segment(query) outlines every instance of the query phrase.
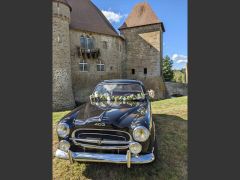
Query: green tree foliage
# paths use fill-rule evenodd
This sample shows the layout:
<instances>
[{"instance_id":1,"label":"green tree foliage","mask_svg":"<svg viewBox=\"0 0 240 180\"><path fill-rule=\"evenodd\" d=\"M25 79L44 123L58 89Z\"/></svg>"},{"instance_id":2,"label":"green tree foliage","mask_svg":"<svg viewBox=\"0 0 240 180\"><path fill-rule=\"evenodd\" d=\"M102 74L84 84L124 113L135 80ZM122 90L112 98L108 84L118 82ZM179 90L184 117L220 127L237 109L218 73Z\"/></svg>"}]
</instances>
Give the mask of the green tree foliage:
<instances>
[{"instance_id":1,"label":"green tree foliage","mask_svg":"<svg viewBox=\"0 0 240 180\"><path fill-rule=\"evenodd\" d=\"M185 69L180 69L182 70L174 70L173 72L174 76L173 74L173 80L174 82L185 83Z\"/></svg>"},{"instance_id":2,"label":"green tree foliage","mask_svg":"<svg viewBox=\"0 0 240 180\"><path fill-rule=\"evenodd\" d=\"M163 76L166 82L167 81L171 81L173 78L173 69L172 71L173 60L171 60L169 56L165 56L165 58L163 58L163 66L162 70L163 72Z\"/></svg>"}]
</instances>

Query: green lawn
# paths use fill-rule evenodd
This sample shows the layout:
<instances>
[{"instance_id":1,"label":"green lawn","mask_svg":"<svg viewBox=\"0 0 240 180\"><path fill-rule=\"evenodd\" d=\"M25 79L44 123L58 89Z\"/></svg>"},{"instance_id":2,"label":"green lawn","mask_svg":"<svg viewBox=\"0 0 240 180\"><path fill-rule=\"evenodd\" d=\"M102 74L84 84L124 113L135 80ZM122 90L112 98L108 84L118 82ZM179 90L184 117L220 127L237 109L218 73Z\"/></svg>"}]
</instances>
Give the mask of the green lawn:
<instances>
[{"instance_id":1,"label":"green lawn","mask_svg":"<svg viewBox=\"0 0 240 180\"><path fill-rule=\"evenodd\" d=\"M78 163L70 164L69 161L57 159L53 157L53 179L59 180L62 179L72 180L85 179L98 179L102 180L109 179L117 179L122 180L135 179L146 180L144 179L175 180L183 180L187 179L187 108L187 97L179 97L181 98L176 98L152 102L153 118L155 119L157 132L158 146L158 152L160 159L151 164L143 165L133 165L131 169L127 169L126 165L99 163ZM69 111L53 113L53 153L57 147L57 139L55 127L56 122Z\"/></svg>"},{"instance_id":2,"label":"green lawn","mask_svg":"<svg viewBox=\"0 0 240 180\"><path fill-rule=\"evenodd\" d=\"M187 97L185 96L183 97L175 98L171 99L167 99L165 100L152 102L152 106L153 114L166 114L176 116L178 116L184 119L185 120L187 120Z\"/></svg>"}]
</instances>

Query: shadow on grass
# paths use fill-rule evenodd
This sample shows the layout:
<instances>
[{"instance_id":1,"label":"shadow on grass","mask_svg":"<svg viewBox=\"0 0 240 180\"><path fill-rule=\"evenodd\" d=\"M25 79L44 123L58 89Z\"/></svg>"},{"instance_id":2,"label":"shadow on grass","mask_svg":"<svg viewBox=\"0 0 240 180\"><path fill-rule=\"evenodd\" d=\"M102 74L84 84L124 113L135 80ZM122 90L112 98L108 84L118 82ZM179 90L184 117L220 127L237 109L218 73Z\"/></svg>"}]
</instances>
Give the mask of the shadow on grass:
<instances>
[{"instance_id":1,"label":"shadow on grass","mask_svg":"<svg viewBox=\"0 0 240 180\"><path fill-rule=\"evenodd\" d=\"M177 116L168 115L164 114L154 114L153 117L155 121L156 125L156 129L158 145L158 154L159 158L152 163L143 165L133 165L129 170L125 164L119 164L97 163L87 163L86 168L83 173L86 178L93 179L151 179L187 179L187 121Z\"/></svg>"}]
</instances>

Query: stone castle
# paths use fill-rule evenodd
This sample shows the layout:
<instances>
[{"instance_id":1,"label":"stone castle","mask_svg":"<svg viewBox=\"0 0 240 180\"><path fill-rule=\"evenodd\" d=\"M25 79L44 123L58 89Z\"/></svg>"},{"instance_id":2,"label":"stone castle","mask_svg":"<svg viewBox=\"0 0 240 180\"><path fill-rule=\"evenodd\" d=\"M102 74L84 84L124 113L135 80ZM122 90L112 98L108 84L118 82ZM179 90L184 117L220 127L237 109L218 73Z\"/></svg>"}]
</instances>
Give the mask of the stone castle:
<instances>
[{"instance_id":1,"label":"stone castle","mask_svg":"<svg viewBox=\"0 0 240 180\"><path fill-rule=\"evenodd\" d=\"M114 29L110 23L98 8L89 0L52 0L52 32L53 72L53 80L52 84L53 102L53 110L55 111L73 108L77 104L87 101L91 93L98 82L107 79L134 79L141 80L145 85L147 89L154 89L156 99L165 98L166 94L165 86L163 81L161 69L162 65L162 50L164 26L162 22L158 19L148 3L144 2L136 5L125 21L123 25L119 28L120 34Z\"/></svg>"}]
</instances>

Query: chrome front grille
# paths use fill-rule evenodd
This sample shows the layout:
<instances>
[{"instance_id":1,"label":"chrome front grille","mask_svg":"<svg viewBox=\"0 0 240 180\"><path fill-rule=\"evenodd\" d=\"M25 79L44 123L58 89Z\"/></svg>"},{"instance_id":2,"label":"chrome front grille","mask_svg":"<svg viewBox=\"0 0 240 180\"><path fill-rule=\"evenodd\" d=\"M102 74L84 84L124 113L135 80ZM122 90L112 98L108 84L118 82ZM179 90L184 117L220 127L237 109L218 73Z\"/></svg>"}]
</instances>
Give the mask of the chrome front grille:
<instances>
[{"instance_id":1,"label":"chrome front grille","mask_svg":"<svg viewBox=\"0 0 240 180\"><path fill-rule=\"evenodd\" d=\"M118 149L127 149L129 144L132 140L132 138L130 134L124 131L115 130L101 129L87 129L83 128L85 129L79 129L75 130L72 134L72 138L71 139L75 145L80 146L84 148L101 149L107 149L111 150Z\"/></svg>"}]
</instances>

